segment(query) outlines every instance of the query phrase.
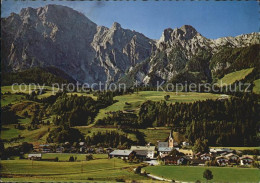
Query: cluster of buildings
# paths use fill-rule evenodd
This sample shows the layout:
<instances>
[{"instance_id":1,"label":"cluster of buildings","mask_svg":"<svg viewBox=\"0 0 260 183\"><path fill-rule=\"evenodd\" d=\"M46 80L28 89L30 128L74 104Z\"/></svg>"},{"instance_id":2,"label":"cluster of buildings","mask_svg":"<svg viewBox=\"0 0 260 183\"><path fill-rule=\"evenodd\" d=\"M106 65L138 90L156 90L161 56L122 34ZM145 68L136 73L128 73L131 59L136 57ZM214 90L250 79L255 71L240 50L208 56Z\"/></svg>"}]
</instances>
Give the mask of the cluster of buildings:
<instances>
[{"instance_id":1,"label":"cluster of buildings","mask_svg":"<svg viewBox=\"0 0 260 183\"><path fill-rule=\"evenodd\" d=\"M104 154L108 154L108 158L118 157L119 158L128 160L134 158L152 164L158 164L158 159L162 163L166 165L186 165L203 166L210 162L211 165L225 166L230 165L251 165L254 161L252 157L248 156L244 156L238 155L237 151L232 150L227 148L211 148L208 153L194 153L190 147L189 149L190 144L187 142L182 142L181 145L174 141L171 132L167 142L158 142L157 147L149 144L145 146L133 146L129 149L122 150L118 149L107 148L97 147L90 147L86 146L85 142L81 142L73 145L68 142L65 143L56 147L54 147L48 144L35 145L33 150L39 154L29 154L28 159L41 159L41 153L71 153Z\"/></svg>"},{"instance_id":2,"label":"cluster of buildings","mask_svg":"<svg viewBox=\"0 0 260 183\"><path fill-rule=\"evenodd\" d=\"M100 154L109 153L114 149L110 148L97 147L91 146L87 146L85 142L81 142L74 144L70 144L69 142L65 142L64 144L56 146L57 145L43 144L34 144L33 148L34 150L34 152L43 153L81 153L96 154Z\"/></svg>"},{"instance_id":3,"label":"cluster of buildings","mask_svg":"<svg viewBox=\"0 0 260 183\"><path fill-rule=\"evenodd\" d=\"M180 145L176 142L175 142L170 132L170 134L167 142L158 142L158 147L148 145L146 146L131 146L131 148L127 150L115 150L108 154L109 158L117 157L124 159L128 159L133 156L143 161L149 162L149 160L154 163L154 160L160 160L163 164L168 165L188 165L186 164L197 166L202 166L206 165L206 162L213 162L212 165L224 166L231 165L251 165L254 161L252 157L248 156L240 156L236 154L236 151L226 148L221 148L217 149L211 148L209 153L195 153L190 149L184 147L189 146L189 143L185 142L182 143L182 148L180 148ZM175 148L177 153L172 153Z\"/></svg>"}]
</instances>

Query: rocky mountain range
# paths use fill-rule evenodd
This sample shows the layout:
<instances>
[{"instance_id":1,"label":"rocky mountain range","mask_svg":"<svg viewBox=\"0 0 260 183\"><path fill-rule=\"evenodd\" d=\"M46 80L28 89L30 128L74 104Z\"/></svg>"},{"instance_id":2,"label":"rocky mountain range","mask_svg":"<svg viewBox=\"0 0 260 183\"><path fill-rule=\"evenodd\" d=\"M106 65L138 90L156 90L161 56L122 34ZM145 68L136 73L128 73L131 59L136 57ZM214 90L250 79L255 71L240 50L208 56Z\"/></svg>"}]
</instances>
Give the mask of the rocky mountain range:
<instances>
[{"instance_id":1,"label":"rocky mountain range","mask_svg":"<svg viewBox=\"0 0 260 183\"><path fill-rule=\"evenodd\" d=\"M22 9L19 14L12 13L9 17L1 19L2 51L2 70L10 72L16 72L34 67L55 67L64 71L76 80L81 82L94 83L99 81L108 83L115 82L132 82L136 80L142 83L153 84L156 80L171 82L183 76L187 79L187 73L191 74L190 78L197 78L201 81L211 81L214 73L229 67L232 63L223 62L211 64L213 57L226 48L232 49L241 48L246 48L260 43L260 33L254 33L242 35L235 37L226 37L213 40L206 38L196 31L196 29L189 25L185 25L180 28L173 29L169 28L164 30L160 39L155 41L136 31L122 28L120 24L115 22L110 28L97 25L81 13L67 7L59 5L47 5L47 6L35 9L31 8Z\"/></svg>"}]
</instances>

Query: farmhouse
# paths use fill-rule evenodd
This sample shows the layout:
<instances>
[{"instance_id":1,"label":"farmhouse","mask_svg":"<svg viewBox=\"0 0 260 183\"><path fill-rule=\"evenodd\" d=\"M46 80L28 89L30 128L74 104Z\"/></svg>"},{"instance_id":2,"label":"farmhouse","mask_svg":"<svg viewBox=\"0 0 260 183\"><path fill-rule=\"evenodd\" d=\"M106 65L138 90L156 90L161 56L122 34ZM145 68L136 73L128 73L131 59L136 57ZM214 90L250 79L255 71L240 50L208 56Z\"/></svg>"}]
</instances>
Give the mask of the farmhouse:
<instances>
[{"instance_id":1,"label":"farmhouse","mask_svg":"<svg viewBox=\"0 0 260 183\"><path fill-rule=\"evenodd\" d=\"M163 157L168 155L173 149L172 147L159 147L158 150L160 156Z\"/></svg>"},{"instance_id":2,"label":"farmhouse","mask_svg":"<svg viewBox=\"0 0 260 183\"><path fill-rule=\"evenodd\" d=\"M210 152L213 153L219 154L224 153L231 153L234 151L228 148L210 148Z\"/></svg>"},{"instance_id":3,"label":"farmhouse","mask_svg":"<svg viewBox=\"0 0 260 183\"><path fill-rule=\"evenodd\" d=\"M194 156L194 151L193 153L192 149L181 149L177 150L181 153L182 153L187 156L191 158L195 157Z\"/></svg>"},{"instance_id":4,"label":"farmhouse","mask_svg":"<svg viewBox=\"0 0 260 183\"><path fill-rule=\"evenodd\" d=\"M184 141L183 143L182 141L182 145L185 147L190 145L189 142Z\"/></svg>"},{"instance_id":5,"label":"farmhouse","mask_svg":"<svg viewBox=\"0 0 260 183\"><path fill-rule=\"evenodd\" d=\"M233 153L228 153L230 154L226 154L225 157L228 158L231 163L233 163L237 162L237 161L239 158L239 156Z\"/></svg>"},{"instance_id":6,"label":"farmhouse","mask_svg":"<svg viewBox=\"0 0 260 183\"><path fill-rule=\"evenodd\" d=\"M79 148L79 152L82 153L84 153L86 151L86 147L84 146L83 146Z\"/></svg>"},{"instance_id":7,"label":"farmhouse","mask_svg":"<svg viewBox=\"0 0 260 183\"><path fill-rule=\"evenodd\" d=\"M250 165L255 161L251 158L246 156L247 157L241 157L240 160L240 165Z\"/></svg>"},{"instance_id":8,"label":"farmhouse","mask_svg":"<svg viewBox=\"0 0 260 183\"><path fill-rule=\"evenodd\" d=\"M166 156L162 158L163 161L165 165L177 165L178 164L178 160L179 158L178 157L170 156Z\"/></svg>"},{"instance_id":9,"label":"farmhouse","mask_svg":"<svg viewBox=\"0 0 260 183\"><path fill-rule=\"evenodd\" d=\"M84 146L85 144L85 142L79 142L79 146Z\"/></svg>"},{"instance_id":10,"label":"farmhouse","mask_svg":"<svg viewBox=\"0 0 260 183\"><path fill-rule=\"evenodd\" d=\"M191 159L187 156L181 156L180 158L179 156L178 164L181 165L186 165L190 160Z\"/></svg>"},{"instance_id":11,"label":"farmhouse","mask_svg":"<svg viewBox=\"0 0 260 183\"><path fill-rule=\"evenodd\" d=\"M143 151L142 153L143 155L145 151L146 154L146 157L150 159L153 159L154 158L155 150L155 146L151 146L147 145L148 146L131 146L130 150L137 152L140 152L140 154L142 150Z\"/></svg>"},{"instance_id":12,"label":"farmhouse","mask_svg":"<svg viewBox=\"0 0 260 183\"><path fill-rule=\"evenodd\" d=\"M200 155L200 159L202 160L206 160L207 161L211 160L211 155L207 153L203 153L205 154Z\"/></svg>"},{"instance_id":13,"label":"farmhouse","mask_svg":"<svg viewBox=\"0 0 260 183\"><path fill-rule=\"evenodd\" d=\"M91 147L89 148L88 148L84 151L87 153L91 154L95 152L95 149Z\"/></svg>"},{"instance_id":14,"label":"farmhouse","mask_svg":"<svg viewBox=\"0 0 260 183\"><path fill-rule=\"evenodd\" d=\"M223 156L218 156L220 157L216 157L216 160L219 166L224 166L228 165L229 161L228 158L227 158Z\"/></svg>"},{"instance_id":15,"label":"farmhouse","mask_svg":"<svg viewBox=\"0 0 260 183\"><path fill-rule=\"evenodd\" d=\"M107 154L108 153L110 153L114 150L110 147L106 149Z\"/></svg>"},{"instance_id":16,"label":"farmhouse","mask_svg":"<svg viewBox=\"0 0 260 183\"><path fill-rule=\"evenodd\" d=\"M133 154L135 153L131 150L115 150L109 154L109 158L118 157L122 159L129 159L129 157L132 153Z\"/></svg>"},{"instance_id":17,"label":"farmhouse","mask_svg":"<svg viewBox=\"0 0 260 183\"><path fill-rule=\"evenodd\" d=\"M39 145L39 150L44 153L47 153L52 152L52 147L48 144L43 144Z\"/></svg>"},{"instance_id":18,"label":"farmhouse","mask_svg":"<svg viewBox=\"0 0 260 183\"><path fill-rule=\"evenodd\" d=\"M165 165L186 165L190 160L190 158L186 156L178 156L168 155L170 156L166 156L162 158L162 162L163 161Z\"/></svg>"},{"instance_id":19,"label":"farmhouse","mask_svg":"<svg viewBox=\"0 0 260 183\"><path fill-rule=\"evenodd\" d=\"M103 154L105 152L104 149L105 148L100 147L96 149L96 153L99 154Z\"/></svg>"},{"instance_id":20,"label":"farmhouse","mask_svg":"<svg viewBox=\"0 0 260 183\"><path fill-rule=\"evenodd\" d=\"M205 166L205 164L206 160L196 159L192 159L190 164L193 166Z\"/></svg>"},{"instance_id":21,"label":"farmhouse","mask_svg":"<svg viewBox=\"0 0 260 183\"><path fill-rule=\"evenodd\" d=\"M131 146L130 150L134 151L135 150L144 150L151 151L155 151L155 146L151 146L147 145L149 146Z\"/></svg>"},{"instance_id":22,"label":"farmhouse","mask_svg":"<svg viewBox=\"0 0 260 183\"><path fill-rule=\"evenodd\" d=\"M39 154L28 154L28 159L33 160L41 160L42 158L42 154L38 153Z\"/></svg>"},{"instance_id":23,"label":"farmhouse","mask_svg":"<svg viewBox=\"0 0 260 183\"><path fill-rule=\"evenodd\" d=\"M56 149L56 153L63 153L65 149L63 148L65 147L57 147Z\"/></svg>"},{"instance_id":24,"label":"farmhouse","mask_svg":"<svg viewBox=\"0 0 260 183\"><path fill-rule=\"evenodd\" d=\"M143 161L147 159L148 157L147 158L148 152L147 150L136 150L134 151L135 153L136 158L138 158L138 159Z\"/></svg>"}]
</instances>

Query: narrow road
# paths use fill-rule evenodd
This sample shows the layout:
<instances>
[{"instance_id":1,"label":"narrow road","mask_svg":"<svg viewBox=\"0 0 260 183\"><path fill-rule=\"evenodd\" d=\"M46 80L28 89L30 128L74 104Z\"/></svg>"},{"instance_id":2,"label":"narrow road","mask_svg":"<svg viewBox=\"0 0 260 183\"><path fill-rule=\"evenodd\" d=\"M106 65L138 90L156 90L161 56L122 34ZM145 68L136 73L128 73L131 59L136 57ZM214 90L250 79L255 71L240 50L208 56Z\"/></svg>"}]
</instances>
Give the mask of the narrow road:
<instances>
[{"instance_id":1,"label":"narrow road","mask_svg":"<svg viewBox=\"0 0 260 183\"><path fill-rule=\"evenodd\" d=\"M160 177L150 174L147 174L147 176L157 180L164 181L172 182L171 181L171 180Z\"/></svg>"}]
</instances>

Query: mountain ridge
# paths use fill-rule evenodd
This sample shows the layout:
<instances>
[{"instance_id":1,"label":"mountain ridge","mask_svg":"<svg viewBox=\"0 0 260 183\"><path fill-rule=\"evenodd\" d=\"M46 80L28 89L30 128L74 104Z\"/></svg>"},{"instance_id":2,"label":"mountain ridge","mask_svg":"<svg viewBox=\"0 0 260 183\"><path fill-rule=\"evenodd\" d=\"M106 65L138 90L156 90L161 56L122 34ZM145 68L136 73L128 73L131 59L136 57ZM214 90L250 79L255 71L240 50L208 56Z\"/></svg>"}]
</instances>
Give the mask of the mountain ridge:
<instances>
[{"instance_id":1,"label":"mountain ridge","mask_svg":"<svg viewBox=\"0 0 260 183\"><path fill-rule=\"evenodd\" d=\"M95 24L83 14L65 6L57 5L48 5L37 9L29 8L23 8L19 14L12 13L9 17L0 19L2 23L3 51L2 60L4 69L11 71L18 71L40 66L40 67L53 66L63 70L76 80L82 82L95 83L100 81L106 83L116 82L129 74L131 70L146 59L151 60L145 68L132 77L139 77L136 79L143 83L152 83L151 79L151 75L162 80L169 81L174 77L184 71L189 61L201 51L210 52L211 56L218 52L222 47L227 46L232 48L245 47L260 43L260 33L254 33L246 34L235 37L226 37L215 39L209 39L201 35L196 29L189 25L185 25L179 28L174 29L170 28L164 30L160 39L156 41L149 38L144 35L133 30L122 28L120 24L116 22L109 28Z\"/></svg>"}]
</instances>

